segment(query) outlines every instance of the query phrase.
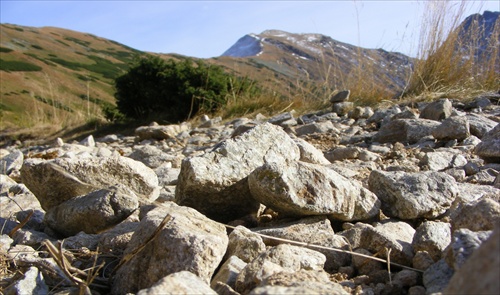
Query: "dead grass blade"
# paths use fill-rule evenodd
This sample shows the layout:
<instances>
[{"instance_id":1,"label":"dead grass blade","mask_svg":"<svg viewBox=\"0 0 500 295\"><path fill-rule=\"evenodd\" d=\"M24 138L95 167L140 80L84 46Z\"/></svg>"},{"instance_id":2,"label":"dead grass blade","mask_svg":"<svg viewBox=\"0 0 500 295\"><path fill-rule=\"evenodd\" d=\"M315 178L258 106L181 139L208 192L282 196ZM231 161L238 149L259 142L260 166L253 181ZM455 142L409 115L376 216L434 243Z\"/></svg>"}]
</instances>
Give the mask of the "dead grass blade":
<instances>
[{"instance_id":1,"label":"dead grass blade","mask_svg":"<svg viewBox=\"0 0 500 295\"><path fill-rule=\"evenodd\" d=\"M260 236L265 238L288 243L307 247L326 250L330 250L336 252L345 253L366 258L374 260L391 265L407 269L418 272L423 273L423 271L418 269L392 262L390 262L390 259L386 260L368 255L358 253L351 251L329 247L313 244L301 242L296 241L282 238L280 238L253 232ZM221 224L226 227L232 229L236 229L236 227L224 224Z\"/></svg>"}]
</instances>

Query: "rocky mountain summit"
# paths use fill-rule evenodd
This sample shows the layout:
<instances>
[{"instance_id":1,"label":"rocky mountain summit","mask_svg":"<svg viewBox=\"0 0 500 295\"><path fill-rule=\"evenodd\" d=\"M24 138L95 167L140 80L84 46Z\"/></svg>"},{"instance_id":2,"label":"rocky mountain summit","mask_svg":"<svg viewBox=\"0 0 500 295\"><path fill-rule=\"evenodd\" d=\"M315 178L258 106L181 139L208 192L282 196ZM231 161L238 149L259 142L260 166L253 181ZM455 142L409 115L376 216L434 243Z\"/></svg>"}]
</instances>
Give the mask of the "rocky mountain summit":
<instances>
[{"instance_id":1,"label":"rocky mountain summit","mask_svg":"<svg viewBox=\"0 0 500 295\"><path fill-rule=\"evenodd\" d=\"M1 227L0 244L0 290L5 294L227 294L416 294L498 293L500 269L500 94L487 93L469 102L446 99L430 102L395 104L377 108L354 107L347 90L332 97L332 109L299 115L291 111L268 118L261 115L228 121L204 116L200 120L176 125L159 125L155 123L137 128L133 137L114 134L67 143L60 139L49 145L25 146L20 142L1 149L0 180Z\"/></svg>"}]
</instances>

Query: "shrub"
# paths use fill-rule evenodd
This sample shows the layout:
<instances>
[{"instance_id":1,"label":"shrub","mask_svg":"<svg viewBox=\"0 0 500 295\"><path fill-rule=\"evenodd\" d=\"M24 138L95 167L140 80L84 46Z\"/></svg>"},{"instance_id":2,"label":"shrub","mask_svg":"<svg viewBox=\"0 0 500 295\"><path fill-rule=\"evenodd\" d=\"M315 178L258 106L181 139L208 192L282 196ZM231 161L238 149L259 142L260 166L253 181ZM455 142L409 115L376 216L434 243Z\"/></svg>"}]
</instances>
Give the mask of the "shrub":
<instances>
[{"instance_id":1,"label":"shrub","mask_svg":"<svg viewBox=\"0 0 500 295\"><path fill-rule=\"evenodd\" d=\"M136 63L128 72L115 80L117 105L119 110L127 116L135 119L160 115L168 122L178 122L188 119L199 111L214 112L227 102L228 98L243 93L255 93L259 91L250 80L237 78L224 72L220 66L208 65L201 61L194 61L188 58L178 62L171 59L166 61L154 56L149 56L139 59Z\"/></svg>"},{"instance_id":2,"label":"shrub","mask_svg":"<svg viewBox=\"0 0 500 295\"><path fill-rule=\"evenodd\" d=\"M27 62L19 61L7 61L0 59L0 70L7 71L41 71L42 69L41 67Z\"/></svg>"},{"instance_id":3,"label":"shrub","mask_svg":"<svg viewBox=\"0 0 500 295\"><path fill-rule=\"evenodd\" d=\"M4 53L8 53L14 50L12 50L12 49L4 47L0 47L0 52Z\"/></svg>"}]
</instances>

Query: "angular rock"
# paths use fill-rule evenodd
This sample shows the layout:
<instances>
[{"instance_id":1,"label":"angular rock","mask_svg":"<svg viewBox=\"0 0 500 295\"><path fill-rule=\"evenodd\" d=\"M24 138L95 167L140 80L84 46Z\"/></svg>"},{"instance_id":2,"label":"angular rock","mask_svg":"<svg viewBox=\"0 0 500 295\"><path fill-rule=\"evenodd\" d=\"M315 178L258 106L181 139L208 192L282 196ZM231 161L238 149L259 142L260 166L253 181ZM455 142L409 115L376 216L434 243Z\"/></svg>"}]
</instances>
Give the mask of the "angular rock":
<instances>
[{"instance_id":1,"label":"angular rock","mask_svg":"<svg viewBox=\"0 0 500 295\"><path fill-rule=\"evenodd\" d=\"M276 273L268 277L256 288L252 290L249 294L263 294L330 294L347 295L351 293L345 291L340 283L335 283L330 280L328 274L323 271L302 270L302 269L294 273L284 272Z\"/></svg>"},{"instance_id":2,"label":"angular rock","mask_svg":"<svg viewBox=\"0 0 500 295\"><path fill-rule=\"evenodd\" d=\"M434 261L437 261L441 259L444 251L451 241L451 227L449 223L430 221L426 221L419 226L416 230L416 232L413 238L412 245L415 251L426 251L431 256Z\"/></svg>"},{"instance_id":3,"label":"angular rock","mask_svg":"<svg viewBox=\"0 0 500 295\"><path fill-rule=\"evenodd\" d=\"M446 169L453 168L462 167L467 164L467 159L463 155L456 151L451 149L448 150L444 149L438 149L437 151L429 152L425 153L425 155L421 160L419 165L424 166L433 171L441 171Z\"/></svg>"},{"instance_id":4,"label":"angular rock","mask_svg":"<svg viewBox=\"0 0 500 295\"><path fill-rule=\"evenodd\" d=\"M247 263L250 262L259 255L266 250L266 246L263 241L262 238L248 229L242 226L237 226L229 235L229 241L228 248L225 255L227 257L235 256Z\"/></svg>"},{"instance_id":5,"label":"angular rock","mask_svg":"<svg viewBox=\"0 0 500 295\"><path fill-rule=\"evenodd\" d=\"M397 119L393 120L382 126L373 138L373 142L386 143L393 143L398 142L411 144L416 143L423 138L431 135L433 129L441 123L431 120L417 119Z\"/></svg>"},{"instance_id":6,"label":"angular rock","mask_svg":"<svg viewBox=\"0 0 500 295\"><path fill-rule=\"evenodd\" d=\"M326 259L324 255L319 252L300 247L287 244L282 244L271 248L255 259L244 268L238 276L236 282L236 291L240 293L247 293L256 287L267 278L275 273L284 272L295 272L302 269L309 270L322 270Z\"/></svg>"},{"instance_id":7,"label":"angular rock","mask_svg":"<svg viewBox=\"0 0 500 295\"><path fill-rule=\"evenodd\" d=\"M336 172L323 166L300 162L290 163L272 163L266 164L254 170L248 177L248 184L253 197L261 203L286 216L328 215L333 218L345 221L368 219L378 214L380 203L376 196L356 182L350 181Z\"/></svg>"},{"instance_id":8,"label":"angular rock","mask_svg":"<svg viewBox=\"0 0 500 295\"><path fill-rule=\"evenodd\" d=\"M489 239L483 243L478 249L474 251L469 259L455 272L450 280L448 285L443 291L443 295L448 295L461 293L464 294L497 294L500 289L500 280L498 279L500 274L500 250L500 228L496 228Z\"/></svg>"},{"instance_id":9,"label":"angular rock","mask_svg":"<svg viewBox=\"0 0 500 295\"><path fill-rule=\"evenodd\" d=\"M470 135L470 131L469 122L466 116L453 116L448 118L441 122L441 125L437 126L432 132L433 137L439 140L451 140L455 139L461 141L469 137Z\"/></svg>"},{"instance_id":10,"label":"angular rock","mask_svg":"<svg viewBox=\"0 0 500 295\"><path fill-rule=\"evenodd\" d=\"M386 172L384 171L376 170L371 172L368 182L371 191L375 193L382 203L382 209L386 215L403 219L427 218L430 219L435 218L444 213L451 205L457 196L459 192L456 182L453 177L444 173L431 171L411 173L406 173L399 171Z\"/></svg>"},{"instance_id":11,"label":"angular rock","mask_svg":"<svg viewBox=\"0 0 500 295\"><path fill-rule=\"evenodd\" d=\"M480 231L493 230L496 225L500 224L500 206L499 202L488 196L485 196L476 201L469 203L461 204L454 208L451 214L451 223L453 230L464 228L474 231Z\"/></svg>"},{"instance_id":12,"label":"angular rock","mask_svg":"<svg viewBox=\"0 0 500 295\"><path fill-rule=\"evenodd\" d=\"M223 142L210 152L198 157L194 157L183 160L176 190L176 203L185 206L193 207L210 218L223 222L227 222L252 213L256 212L260 206L259 202L252 198L248 186L247 176L256 168L266 163L289 161L297 161L300 157L299 149L293 140L279 127L265 122L237 137Z\"/></svg>"},{"instance_id":13,"label":"angular rock","mask_svg":"<svg viewBox=\"0 0 500 295\"><path fill-rule=\"evenodd\" d=\"M154 171L147 167L142 163L126 157L116 156L106 158L77 158L73 159L65 158L59 158L52 160L45 161L37 159L26 159L21 170L21 177L24 184L33 192L40 202L41 205L46 211L74 197L85 195L95 190L118 184L124 185L130 188L141 200L152 201L158 197L159 193L158 179Z\"/></svg>"},{"instance_id":14,"label":"angular rock","mask_svg":"<svg viewBox=\"0 0 500 295\"><path fill-rule=\"evenodd\" d=\"M444 259L442 259L432 265L424 272L423 277L423 284L427 290L426 294L433 294L441 292L446 288L450 280L454 273L454 270L448 265Z\"/></svg>"},{"instance_id":15,"label":"angular rock","mask_svg":"<svg viewBox=\"0 0 500 295\"><path fill-rule=\"evenodd\" d=\"M122 185L118 185L94 191L86 195L73 198L49 209L45 215L45 221L49 227L66 237L74 235L81 231L90 234L98 233L115 225L127 218L139 205L138 199L134 192L127 187Z\"/></svg>"},{"instance_id":16,"label":"angular rock","mask_svg":"<svg viewBox=\"0 0 500 295\"><path fill-rule=\"evenodd\" d=\"M166 153L161 150L157 147L152 145L146 145L134 149L134 151L128 155L128 157L135 160L143 163L150 168L154 169L159 167L166 162L171 162L175 161L176 157L172 155Z\"/></svg>"},{"instance_id":17,"label":"angular rock","mask_svg":"<svg viewBox=\"0 0 500 295\"><path fill-rule=\"evenodd\" d=\"M462 266L470 257L475 250L480 247L482 243L488 239L491 235L493 231L482 231L474 232L467 229L458 229L453 232L451 242L446 254L445 260L455 271L459 270Z\"/></svg>"},{"instance_id":18,"label":"angular rock","mask_svg":"<svg viewBox=\"0 0 500 295\"><path fill-rule=\"evenodd\" d=\"M295 128L295 132L298 136L302 136L310 134L319 133L327 133L331 132L335 133L339 133L340 132L336 129L331 121L325 121L323 122L315 122L308 124L299 126Z\"/></svg>"},{"instance_id":19,"label":"angular rock","mask_svg":"<svg viewBox=\"0 0 500 295\"><path fill-rule=\"evenodd\" d=\"M500 163L500 124L497 124L496 127L491 130L484 135L482 139L482 142L477 145L474 150L475 154L482 158L488 162Z\"/></svg>"},{"instance_id":20,"label":"angular rock","mask_svg":"<svg viewBox=\"0 0 500 295\"><path fill-rule=\"evenodd\" d=\"M226 250L228 240L224 226L205 217L194 209L177 205L168 201L160 207L152 210L143 218L129 243L124 255L131 253L139 247L143 245L146 240L150 238L167 215L172 217L159 231L151 242L145 245L143 249L132 257L129 261L116 271L112 287L112 294L123 294L136 291L153 286L157 281L170 274L187 270L199 276L204 283L209 284L210 279L221 261Z\"/></svg>"},{"instance_id":21,"label":"angular rock","mask_svg":"<svg viewBox=\"0 0 500 295\"><path fill-rule=\"evenodd\" d=\"M211 286L214 290L218 282L221 282L227 285L233 289L235 288L236 280L237 277L241 271L241 270L248 264L236 256L230 256L224 263L220 268L213 278L211 282Z\"/></svg>"},{"instance_id":22,"label":"angular rock","mask_svg":"<svg viewBox=\"0 0 500 295\"><path fill-rule=\"evenodd\" d=\"M488 118L483 115L472 113L470 113L465 116L468 118L470 129L471 134L481 139L484 135L495 127L498 123Z\"/></svg>"},{"instance_id":23,"label":"angular rock","mask_svg":"<svg viewBox=\"0 0 500 295\"><path fill-rule=\"evenodd\" d=\"M350 94L350 90L342 90L344 91L340 91L331 97L329 101L332 103L347 101L349 98Z\"/></svg>"},{"instance_id":24,"label":"angular rock","mask_svg":"<svg viewBox=\"0 0 500 295\"><path fill-rule=\"evenodd\" d=\"M31 266L24 274L23 278L19 280L12 285L3 290L3 294L49 294L49 289L45 282L41 272L35 267Z\"/></svg>"},{"instance_id":25,"label":"angular rock","mask_svg":"<svg viewBox=\"0 0 500 295\"><path fill-rule=\"evenodd\" d=\"M297 139L293 139L299 148L300 152L300 161L316 164L327 165L331 164L329 160L327 160L322 152L317 149L311 144L304 140L300 138L295 138Z\"/></svg>"},{"instance_id":26,"label":"angular rock","mask_svg":"<svg viewBox=\"0 0 500 295\"><path fill-rule=\"evenodd\" d=\"M384 269L384 264L378 261L371 259L366 258L362 256L353 255L352 259L352 263L354 267L357 271L358 275L367 275L369 276L380 270ZM363 248L358 248L353 252L373 257L375 254Z\"/></svg>"},{"instance_id":27,"label":"angular rock","mask_svg":"<svg viewBox=\"0 0 500 295\"><path fill-rule=\"evenodd\" d=\"M377 223L375 227L368 224L364 224L359 222L353 227L338 234L347 238L353 249L362 248L374 253L379 253L382 257L386 258L386 248L391 249L391 261L405 265L411 265L414 254L412 242L415 231L409 224L399 221L390 221L392 220L382 223Z\"/></svg>"},{"instance_id":28,"label":"angular rock","mask_svg":"<svg viewBox=\"0 0 500 295\"><path fill-rule=\"evenodd\" d=\"M354 107L354 103L352 102L345 101L343 102L339 102L333 103L332 110L332 111L340 116L342 116L348 114Z\"/></svg>"},{"instance_id":29,"label":"angular rock","mask_svg":"<svg viewBox=\"0 0 500 295\"><path fill-rule=\"evenodd\" d=\"M331 162L336 161L340 161L348 159L354 159L358 158L362 150L361 148L354 146L350 146L348 147L338 147L333 150L326 153L325 155L327 159Z\"/></svg>"},{"instance_id":30,"label":"angular rock","mask_svg":"<svg viewBox=\"0 0 500 295\"><path fill-rule=\"evenodd\" d=\"M374 111L369 107L362 107L358 106L353 109L350 114L350 118L357 120L358 119L367 119L373 115L374 113Z\"/></svg>"},{"instance_id":31,"label":"angular rock","mask_svg":"<svg viewBox=\"0 0 500 295\"><path fill-rule=\"evenodd\" d=\"M332 228L330 221L326 218L322 216L317 216L299 219L298 221L274 223L272 227L266 228L257 227L252 230L257 233L278 238L286 239L309 244L338 249L349 250L349 246L343 237L335 234ZM326 259L324 270L333 272L350 263L350 255L326 249L319 249L315 247L309 247L305 247L319 252L324 254ZM284 242L263 237L264 243L268 246L275 246L284 243Z\"/></svg>"},{"instance_id":32,"label":"angular rock","mask_svg":"<svg viewBox=\"0 0 500 295\"><path fill-rule=\"evenodd\" d=\"M171 138L175 138L177 134L181 133L181 132L189 130L190 128L189 124L184 123L177 125L161 125L153 124L149 126L143 126L139 127L135 130L135 134L139 139L140 141L150 139L162 140Z\"/></svg>"},{"instance_id":33,"label":"angular rock","mask_svg":"<svg viewBox=\"0 0 500 295\"><path fill-rule=\"evenodd\" d=\"M21 151L16 149L8 154L0 158L0 174L4 174L7 175L11 174L14 171L19 171L21 168L24 160L24 156L22 152Z\"/></svg>"},{"instance_id":34,"label":"angular rock","mask_svg":"<svg viewBox=\"0 0 500 295\"><path fill-rule=\"evenodd\" d=\"M152 286L146 289L143 289L138 292L137 291L137 295L146 295L169 294L183 294L187 295L192 294L198 294L217 295L217 293L208 286L201 278L194 274L188 271L178 271L180 272L173 273L163 278L158 281Z\"/></svg>"},{"instance_id":35,"label":"angular rock","mask_svg":"<svg viewBox=\"0 0 500 295\"><path fill-rule=\"evenodd\" d=\"M451 116L453 109L453 107L451 101L447 99L441 99L430 103L421 111L420 118L433 120L436 121L440 121L445 119Z\"/></svg>"},{"instance_id":36,"label":"angular rock","mask_svg":"<svg viewBox=\"0 0 500 295\"><path fill-rule=\"evenodd\" d=\"M294 119L293 114L293 112L287 112L271 117L273 118L268 119L267 122L272 124L281 126L282 123L292 119Z\"/></svg>"}]
</instances>

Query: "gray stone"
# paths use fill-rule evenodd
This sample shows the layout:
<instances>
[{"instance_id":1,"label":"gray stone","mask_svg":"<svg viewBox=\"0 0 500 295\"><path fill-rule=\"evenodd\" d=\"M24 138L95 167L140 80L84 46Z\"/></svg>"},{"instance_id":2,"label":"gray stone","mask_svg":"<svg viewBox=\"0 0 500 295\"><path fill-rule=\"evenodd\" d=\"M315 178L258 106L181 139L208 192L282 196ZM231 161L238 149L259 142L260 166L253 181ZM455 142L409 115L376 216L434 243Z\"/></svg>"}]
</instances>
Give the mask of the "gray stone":
<instances>
[{"instance_id":1,"label":"gray stone","mask_svg":"<svg viewBox=\"0 0 500 295\"><path fill-rule=\"evenodd\" d=\"M336 93L336 94L331 97L329 101L332 103L339 102L347 101L349 98L350 94L350 90L344 90Z\"/></svg>"},{"instance_id":2,"label":"gray stone","mask_svg":"<svg viewBox=\"0 0 500 295\"><path fill-rule=\"evenodd\" d=\"M350 118L358 120L359 119L367 119L373 115L374 113L374 111L369 107L362 107L358 106L353 109L350 114Z\"/></svg>"},{"instance_id":3,"label":"gray stone","mask_svg":"<svg viewBox=\"0 0 500 295\"><path fill-rule=\"evenodd\" d=\"M416 143L423 138L431 135L434 128L441 123L431 120L417 119L397 119L393 120L382 126L373 138L373 141L381 143L393 143L397 142L406 143Z\"/></svg>"},{"instance_id":4,"label":"gray stone","mask_svg":"<svg viewBox=\"0 0 500 295\"><path fill-rule=\"evenodd\" d=\"M287 244L281 244L271 248L249 263L239 274L236 281L236 291L240 293L247 293L256 287L267 278L276 273L285 272L296 272L302 269L309 270L322 270L326 259L324 255L316 251L300 247Z\"/></svg>"},{"instance_id":5,"label":"gray stone","mask_svg":"<svg viewBox=\"0 0 500 295\"><path fill-rule=\"evenodd\" d=\"M185 270L189 271L200 277L203 282L209 284L211 278L222 259L228 244L228 240L224 226L207 218L192 208L185 207L169 202L157 208L150 211L141 221L126 249L124 255L131 253L139 247L159 229L157 236L139 252L131 257L129 261L116 271L112 287L112 293L117 294L134 293L144 288L148 288L167 275ZM171 215L171 220L160 229L158 227L167 215Z\"/></svg>"},{"instance_id":6,"label":"gray stone","mask_svg":"<svg viewBox=\"0 0 500 295\"><path fill-rule=\"evenodd\" d=\"M479 138L480 139L488 132L494 128L499 123L489 119L483 115L471 113L470 113L465 116L467 117L469 121L470 129L471 134Z\"/></svg>"},{"instance_id":7,"label":"gray stone","mask_svg":"<svg viewBox=\"0 0 500 295\"><path fill-rule=\"evenodd\" d=\"M333 103L332 107L332 111L340 116L347 115L354 107L354 103L352 102L345 101L343 102L339 102Z\"/></svg>"},{"instance_id":8,"label":"gray stone","mask_svg":"<svg viewBox=\"0 0 500 295\"><path fill-rule=\"evenodd\" d=\"M497 227L493 232L490 238L483 243L478 249L474 251L469 259L463 264L461 268L456 271L449 282L448 286L443 291L443 295L448 295L461 293L464 294L498 294L500 287L500 280L498 279L500 275L500 249L500 228Z\"/></svg>"},{"instance_id":9,"label":"gray stone","mask_svg":"<svg viewBox=\"0 0 500 295\"><path fill-rule=\"evenodd\" d=\"M49 289L45 282L41 272L36 268L36 267L32 266L24 273L23 278L17 281L12 285L6 288L2 293L7 295L14 294L49 294Z\"/></svg>"},{"instance_id":10,"label":"gray stone","mask_svg":"<svg viewBox=\"0 0 500 295\"><path fill-rule=\"evenodd\" d=\"M248 177L248 182L253 198L261 203L286 216L328 215L333 218L345 221L368 219L378 214L380 203L376 196L358 183L351 181L334 171L323 166L302 162L293 162L291 163L272 163L266 164L254 170Z\"/></svg>"},{"instance_id":11,"label":"gray stone","mask_svg":"<svg viewBox=\"0 0 500 295\"><path fill-rule=\"evenodd\" d=\"M304 270L302 269L295 272L284 272L276 273L268 277L256 288L252 290L249 294L257 295L258 294L307 294L331 294L346 295L350 294L339 284L331 281L327 273L323 271Z\"/></svg>"},{"instance_id":12,"label":"gray stone","mask_svg":"<svg viewBox=\"0 0 500 295\"><path fill-rule=\"evenodd\" d=\"M442 292L447 286L450 280L454 273L454 270L448 265L444 259L442 259L432 265L424 272L423 277L423 283L427 291L426 295L427 294L432 294Z\"/></svg>"},{"instance_id":13,"label":"gray stone","mask_svg":"<svg viewBox=\"0 0 500 295\"><path fill-rule=\"evenodd\" d=\"M300 153L300 161L316 164L327 165L331 164L329 160L327 160L322 152L314 147L313 145L304 140L300 138L295 138L294 140L298 147L299 147Z\"/></svg>"},{"instance_id":14,"label":"gray stone","mask_svg":"<svg viewBox=\"0 0 500 295\"><path fill-rule=\"evenodd\" d=\"M426 221L419 226L416 230L415 234L413 238L412 245L415 251L426 251L431 256L434 261L441 259L446 248L451 242L451 227L449 223L430 221Z\"/></svg>"},{"instance_id":15,"label":"gray stone","mask_svg":"<svg viewBox=\"0 0 500 295\"><path fill-rule=\"evenodd\" d=\"M154 170L158 177L159 182L159 186L164 187L174 185L176 185L178 181L178 178L180 174L180 168L173 168L168 166L170 165L162 165L160 166Z\"/></svg>"},{"instance_id":16,"label":"gray stone","mask_svg":"<svg viewBox=\"0 0 500 295\"><path fill-rule=\"evenodd\" d=\"M252 230L257 233L278 238L286 239L309 244L331 248L349 250L349 246L343 237L335 234L329 220L323 216L316 216L301 219L296 221L279 222L268 228L257 227ZM350 255L326 249L319 249L315 247L309 247L305 247L319 252L325 254L326 260L324 269L329 272L333 272L350 263ZM275 246L284 243L284 242L263 237L264 243L268 246Z\"/></svg>"},{"instance_id":17,"label":"gray stone","mask_svg":"<svg viewBox=\"0 0 500 295\"><path fill-rule=\"evenodd\" d=\"M352 263L354 267L357 271L358 275L370 275L376 272L385 268L384 264L378 261L361 256L353 255L352 259ZM372 257L375 254L363 248L358 248L353 251L357 253Z\"/></svg>"},{"instance_id":18,"label":"gray stone","mask_svg":"<svg viewBox=\"0 0 500 295\"><path fill-rule=\"evenodd\" d=\"M229 235L229 242L225 257L235 256L247 263L250 262L259 255L266 250L266 246L260 236L254 233L248 229L242 226L237 226Z\"/></svg>"},{"instance_id":19,"label":"gray stone","mask_svg":"<svg viewBox=\"0 0 500 295\"><path fill-rule=\"evenodd\" d=\"M492 235L492 231L480 231L474 232L467 229L462 228L454 231L452 235L452 239L445 258L448 265L450 265L455 271L459 270L462 266L469 258L476 249L485 241Z\"/></svg>"},{"instance_id":20,"label":"gray stone","mask_svg":"<svg viewBox=\"0 0 500 295\"><path fill-rule=\"evenodd\" d=\"M11 174L14 171L19 171L21 168L24 160L24 156L22 152L21 151L16 149L8 154L0 158L0 174L4 174L7 175Z\"/></svg>"},{"instance_id":21,"label":"gray stone","mask_svg":"<svg viewBox=\"0 0 500 295\"><path fill-rule=\"evenodd\" d=\"M491 130L484 135L481 142L476 146L474 151L476 155L477 155L483 159L488 162L500 163L500 124L497 124L496 127Z\"/></svg>"},{"instance_id":22,"label":"gray stone","mask_svg":"<svg viewBox=\"0 0 500 295\"><path fill-rule=\"evenodd\" d=\"M352 146L348 146L350 147L338 147L329 152L325 153L325 157L331 162L338 161L342 161L348 159L357 159L359 156L362 149L358 147Z\"/></svg>"},{"instance_id":23,"label":"gray stone","mask_svg":"<svg viewBox=\"0 0 500 295\"><path fill-rule=\"evenodd\" d=\"M420 115L420 118L433 120L438 121L444 120L445 119L451 116L453 109L453 107L451 101L447 99L441 99L436 101L435 101L428 104L422 111Z\"/></svg>"},{"instance_id":24,"label":"gray stone","mask_svg":"<svg viewBox=\"0 0 500 295\"><path fill-rule=\"evenodd\" d=\"M452 116L442 121L441 125L437 126L432 132L433 137L439 140L451 140L455 139L461 141L465 139L470 136L470 131L469 122L466 116Z\"/></svg>"},{"instance_id":25,"label":"gray stone","mask_svg":"<svg viewBox=\"0 0 500 295\"><path fill-rule=\"evenodd\" d=\"M293 114L292 112L287 112L277 115L274 116L267 120L267 122L273 124L281 126L282 123L292 119L294 119Z\"/></svg>"},{"instance_id":26,"label":"gray stone","mask_svg":"<svg viewBox=\"0 0 500 295\"><path fill-rule=\"evenodd\" d=\"M149 288L140 290L136 295L146 295L169 294L176 294L183 295L198 294L217 295L217 293L208 286L201 278L194 274L188 271L178 271L180 272L173 273L161 279Z\"/></svg>"},{"instance_id":27,"label":"gray stone","mask_svg":"<svg viewBox=\"0 0 500 295\"><path fill-rule=\"evenodd\" d=\"M334 133L338 133L340 132L336 129L331 121L325 121L323 122L315 122L304 125L299 126L295 128L295 132L298 136L302 136L310 134L319 133L328 133L332 132Z\"/></svg>"},{"instance_id":28,"label":"gray stone","mask_svg":"<svg viewBox=\"0 0 500 295\"><path fill-rule=\"evenodd\" d=\"M182 131L186 131L190 129L190 125L185 123L177 125L158 125L153 124L149 126L143 126L139 127L135 130L135 134L139 139L140 141L150 139L162 140L171 138L175 138L177 134L181 133Z\"/></svg>"},{"instance_id":29,"label":"gray stone","mask_svg":"<svg viewBox=\"0 0 500 295\"><path fill-rule=\"evenodd\" d=\"M115 225L127 218L139 205L138 199L134 192L127 187L122 185L118 185L95 191L83 196L75 197L49 209L45 216L45 221L49 227L66 237L74 235L81 231L89 234L98 233Z\"/></svg>"},{"instance_id":30,"label":"gray stone","mask_svg":"<svg viewBox=\"0 0 500 295\"><path fill-rule=\"evenodd\" d=\"M209 217L218 221L227 222L249 214L256 213L260 205L251 195L248 186L247 176L256 168L266 163L289 161L297 161L300 157L300 151L294 141L279 127L268 123L264 123L237 137L223 142L211 151L201 156L189 158L183 160L176 190L176 203L194 208Z\"/></svg>"},{"instance_id":31,"label":"gray stone","mask_svg":"<svg viewBox=\"0 0 500 295\"><path fill-rule=\"evenodd\" d=\"M382 209L386 215L403 219L428 218L435 218L444 213L451 205L457 196L459 192L455 179L445 173L431 171L412 173L405 173L400 171L388 172L376 170L371 172L368 182L371 191L375 193L382 203Z\"/></svg>"},{"instance_id":32,"label":"gray stone","mask_svg":"<svg viewBox=\"0 0 500 295\"><path fill-rule=\"evenodd\" d=\"M410 265L412 261L414 253L413 251L412 242L415 231L411 226L404 222L390 220L386 222L376 224L375 227L368 224L364 224L359 222L352 228L339 233L341 235L347 238L353 249L360 248L366 249L372 253L378 253L384 258L386 258L386 248L392 249L391 254L391 261L405 265Z\"/></svg>"},{"instance_id":33,"label":"gray stone","mask_svg":"<svg viewBox=\"0 0 500 295\"><path fill-rule=\"evenodd\" d=\"M211 282L211 286L214 290L218 282L221 282L227 285L233 289L235 288L236 280L237 277L241 271L241 270L248 264L236 256L230 256L224 263L220 268L213 278Z\"/></svg>"},{"instance_id":34,"label":"gray stone","mask_svg":"<svg viewBox=\"0 0 500 295\"><path fill-rule=\"evenodd\" d=\"M437 261L434 261L429 253L425 251L416 251L412 261L413 267L414 268L424 271L427 269Z\"/></svg>"},{"instance_id":35,"label":"gray stone","mask_svg":"<svg viewBox=\"0 0 500 295\"><path fill-rule=\"evenodd\" d=\"M26 159L21 170L21 177L24 184L33 192L40 202L41 205L46 211L74 197L85 195L95 190L101 189L112 185L121 184L127 186L138 196L140 200L149 201L153 201L158 197L160 189L158 185L158 179L154 171L147 167L142 163L126 157L116 156L106 158L86 158L82 157L73 159L65 158L59 158L47 161L36 159Z\"/></svg>"},{"instance_id":36,"label":"gray stone","mask_svg":"<svg viewBox=\"0 0 500 295\"><path fill-rule=\"evenodd\" d=\"M95 141L93 136L91 134L84 139L79 142L80 145L82 145L93 148L96 147Z\"/></svg>"},{"instance_id":37,"label":"gray stone","mask_svg":"<svg viewBox=\"0 0 500 295\"><path fill-rule=\"evenodd\" d=\"M467 160L462 154L455 150L449 149L438 149L437 151L429 152L425 153L425 155L422 159L420 163L421 166L426 166L429 170L436 171L440 171L451 168L462 167L467 164Z\"/></svg>"},{"instance_id":38,"label":"gray stone","mask_svg":"<svg viewBox=\"0 0 500 295\"><path fill-rule=\"evenodd\" d=\"M173 162L177 158L173 155L168 154L164 152L157 147L152 145L145 145L136 148L127 156L130 158L143 163L150 168L154 169L159 167L166 162Z\"/></svg>"}]
</instances>

